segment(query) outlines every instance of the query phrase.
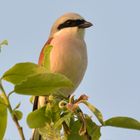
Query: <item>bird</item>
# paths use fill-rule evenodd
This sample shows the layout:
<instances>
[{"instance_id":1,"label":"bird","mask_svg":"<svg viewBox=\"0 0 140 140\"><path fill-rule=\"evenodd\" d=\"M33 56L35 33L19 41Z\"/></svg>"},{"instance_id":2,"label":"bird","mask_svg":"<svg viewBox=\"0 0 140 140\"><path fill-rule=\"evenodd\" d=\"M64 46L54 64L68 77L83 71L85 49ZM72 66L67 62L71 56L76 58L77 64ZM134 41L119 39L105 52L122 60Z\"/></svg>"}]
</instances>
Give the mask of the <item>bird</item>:
<instances>
[{"instance_id":1,"label":"bird","mask_svg":"<svg viewBox=\"0 0 140 140\"><path fill-rule=\"evenodd\" d=\"M86 44L84 39L85 33L85 29L90 27L93 25L92 23L87 21L80 15L79 14L70 12L71 13L66 13L58 18L54 23L51 29L50 34L48 40L45 44L41 51L39 58L38 64L42 66L47 68L48 63L45 63L45 55L44 51L47 47L51 45L53 47L52 48L49 55L49 65L50 63L49 71L52 73L59 73L64 75L69 79L72 81L73 85L74 85L72 89L65 89L60 93L62 93L67 97L71 95L74 92L81 82L84 76L85 72L87 68L88 61ZM34 102L33 111L45 105L46 99L44 96L36 96L34 100Z\"/></svg>"}]
</instances>

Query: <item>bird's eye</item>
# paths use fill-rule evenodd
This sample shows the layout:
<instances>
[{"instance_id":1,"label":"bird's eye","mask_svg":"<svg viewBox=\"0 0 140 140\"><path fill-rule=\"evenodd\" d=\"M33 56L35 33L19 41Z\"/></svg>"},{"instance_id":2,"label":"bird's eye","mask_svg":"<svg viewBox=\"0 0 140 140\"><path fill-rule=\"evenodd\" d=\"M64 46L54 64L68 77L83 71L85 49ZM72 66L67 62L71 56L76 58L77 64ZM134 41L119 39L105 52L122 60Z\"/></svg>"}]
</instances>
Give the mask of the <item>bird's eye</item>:
<instances>
[{"instance_id":1,"label":"bird's eye","mask_svg":"<svg viewBox=\"0 0 140 140\"><path fill-rule=\"evenodd\" d=\"M67 20L65 23L65 24L70 25L74 22L71 20Z\"/></svg>"}]
</instances>

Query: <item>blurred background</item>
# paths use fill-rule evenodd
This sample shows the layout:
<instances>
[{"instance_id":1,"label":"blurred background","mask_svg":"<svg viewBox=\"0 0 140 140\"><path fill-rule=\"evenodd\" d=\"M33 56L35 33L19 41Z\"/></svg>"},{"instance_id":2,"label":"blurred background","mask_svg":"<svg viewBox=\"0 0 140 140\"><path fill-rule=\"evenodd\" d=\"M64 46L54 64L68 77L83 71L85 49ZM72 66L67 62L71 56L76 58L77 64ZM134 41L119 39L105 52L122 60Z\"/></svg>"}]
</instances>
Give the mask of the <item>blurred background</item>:
<instances>
[{"instance_id":1,"label":"blurred background","mask_svg":"<svg viewBox=\"0 0 140 140\"><path fill-rule=\"evenodd\" d=\"M0 41L6 39L9 41L9 45L2 48L2 52L0 54L0 77L7 70L16 63L21 62L28 62L26 61L37 63L39 54L41 49L48 38L51 26L58 17L67 12L75 12L81 14L86 19L95 25L87 30L85 38L87 45L89 62L85 77L78 89L74 93L77 97L81 94L86 93L89 97L89 101L97 107L103 114L105 120L114 116L128 116L140 120L140 42L140 0L107 0L103 1L99 0L83 1L79 0L75 1L74 0L68 1L64 0L58 1L52 1L40 0L42 1L26 0L23 1L15 0L10 1L6 0L0 0ZM108 127L102 128L102 135L101 140L140 140L140 131ZM20 108L24 114L23 118L19 123L24 127L24 131L27 140L31 137L31 129L29 129L26 123L26 115L32 110L32 106L29 101L29 96L12 95L10 99L13 107L18 103L21 102L21 106ZM8 123L8 128L5 137L6 140L20 140L16 127L9 116ZM3 82L7 92L11 91L13 88L11 84ZM91 113L83 106L82 107L86 113Z\"/></svg>"}]
</instances>

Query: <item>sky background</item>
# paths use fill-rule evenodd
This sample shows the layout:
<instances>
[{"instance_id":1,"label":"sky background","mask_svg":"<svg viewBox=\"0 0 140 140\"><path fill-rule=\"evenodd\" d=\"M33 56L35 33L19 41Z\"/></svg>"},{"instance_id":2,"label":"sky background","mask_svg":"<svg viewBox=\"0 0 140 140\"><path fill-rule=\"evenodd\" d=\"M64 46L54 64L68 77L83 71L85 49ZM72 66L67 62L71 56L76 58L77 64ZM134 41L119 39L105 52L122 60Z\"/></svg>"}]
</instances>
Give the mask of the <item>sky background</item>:
<instances>
[{"instance_id":1,"label":"sky background","mask_svg":"<svg viewBox=\"0 0 140 140\"><path fill-rule=\"evenodd\" d=\"M51 26L58 17L67 12L75 12L80 14L95 25L87 30L85 38L87 44L89 64L84 79L75 93L77 96L84 93L90 97L89 101L97 107L103 114L105 120L114 116L128 116L140 120L140 42L140 0L81 0L71 0L51 1L43 0L39 1L33 0L10 0L12 1L4 0L0 0L0 41L7 39L9 42L9 46L4 47L0 55L0 77L7 70L16 63L21 62L33 62L37 63L39 54L41 49L48 37ZM102 135L101 140L140 140L140 131L115 128L111 127L102 128ZM31 132L26 123L26 116L32 110L32 105L30 104L28 96L12 95L10 99L13 107L21 101L21 105L20 109L24 112L24 116L20 123L24 127L24 131L27 140L31 137ZM18 140L20 139L15 126L10 117L8 118L8 128L5 136L6 140ZM11 91L13 88L9 83L3 82L7 92ZM83 111L87 112L86 107Z\"/></svg>"}]
</instances>

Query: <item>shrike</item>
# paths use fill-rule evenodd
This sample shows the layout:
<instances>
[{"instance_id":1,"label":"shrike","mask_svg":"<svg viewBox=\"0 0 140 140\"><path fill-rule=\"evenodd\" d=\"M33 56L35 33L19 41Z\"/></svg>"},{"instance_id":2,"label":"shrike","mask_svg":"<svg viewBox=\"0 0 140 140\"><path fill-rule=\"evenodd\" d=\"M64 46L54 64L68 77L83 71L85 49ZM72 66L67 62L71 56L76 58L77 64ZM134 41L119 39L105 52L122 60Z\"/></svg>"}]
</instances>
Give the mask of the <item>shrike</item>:
<instances>
[{"instance_id":1,"label":"shrike","mask_svg":"<svg viewBox=\"0 0 140 140\"><path fill-rule=\"evenodd\" d=\"M50 72L55 73L55 72L60 73L64 75L70 79L73 83L75 88L67 90L64 90L60 93L63 93L66 97L72 94L74 91L78 86L83 78L84 75L87 67L87 52L86 45L84 40L85 28L92 26L92 23L88 22L82 17L78 14L74 13L68 13L58 18L52 27L48 40L44 46L40 54L39 61L39 65L41 65L47 68L47 63L45 63L45 56L44 51L49 45L53 46L50 53L49 63L50 65ZM45 97L43 96L38 96L40 97L35 97L34 104L34 110L45 105Z\"/></svg>"}]
</instances>

